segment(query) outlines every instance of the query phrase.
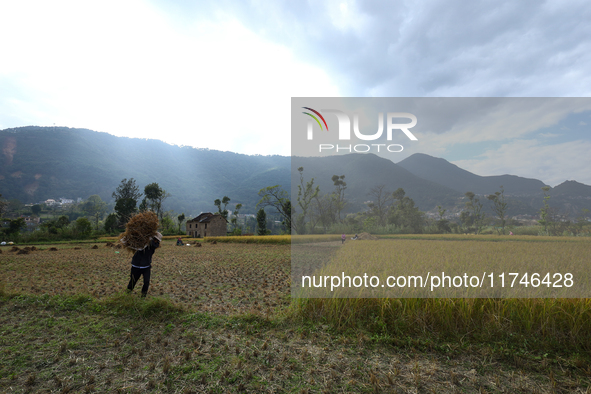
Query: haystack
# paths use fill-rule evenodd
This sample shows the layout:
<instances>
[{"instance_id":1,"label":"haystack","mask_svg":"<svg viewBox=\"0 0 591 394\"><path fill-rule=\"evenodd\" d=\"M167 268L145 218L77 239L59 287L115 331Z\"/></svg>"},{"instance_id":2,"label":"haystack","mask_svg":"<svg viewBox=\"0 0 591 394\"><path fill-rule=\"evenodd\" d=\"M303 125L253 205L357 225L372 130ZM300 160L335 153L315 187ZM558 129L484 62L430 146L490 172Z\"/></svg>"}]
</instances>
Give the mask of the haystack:
<instances>
[{"instance_id":1,"label":"haystack","mask_svg":"<svg viewBox=\"0 0 591 394\"><path fill-rule=\"evenodd\" d=\"M378 237L372 235L366 232L365 232L358 235L358 240L378 240Z\"/></svg>"},{"instance_id":2,"label":"haystack","mask_svg":"<svg viewBox=\"0 0 591 394\"><path fill-rule=\"evenodd\" d=\"M119 241L128 251L133 252L138 250L142 250L147 247L151 239L155 237L160 239L162 238L161 234L157 231L159 223L157 215L153 212L147 211L136 214L127 223L125 232L121 233L119 236Z\"/></svg>"}]
</instances>

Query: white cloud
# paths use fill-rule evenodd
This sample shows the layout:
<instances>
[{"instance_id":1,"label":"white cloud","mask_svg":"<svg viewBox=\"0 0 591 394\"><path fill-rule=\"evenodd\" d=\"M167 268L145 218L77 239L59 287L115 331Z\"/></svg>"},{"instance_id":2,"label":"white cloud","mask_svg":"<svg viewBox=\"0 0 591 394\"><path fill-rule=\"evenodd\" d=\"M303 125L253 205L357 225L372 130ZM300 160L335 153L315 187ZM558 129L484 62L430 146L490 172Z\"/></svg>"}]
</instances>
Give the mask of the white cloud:
<instances>
[{"instance_id":1,"label":"white cloud","mask_svg":"<svg viewBox=\"0 0 591 394\"><path fill-rule=\"evenodd\" d=\"M338 90L324 71L296 59L287 48L259 37L231 16L220 14L213 21L200 20L188 26L177 26L158 10L141 1L88 3L74 2L40 2L33 4L16 2L0 7L3 15L12 15L0 24L0 35L14 37L5 49L10 62L0 63L0 80L9 79L14 89L1 93L0 100L18 115L18 119L0 118L0 125L11 127L31 124L82 127L119 135L160 139L172 143L252 154L289 154L290 129L289 122L289 107L291 95L338 95ZM22 29L25 21L35 29Z\"/></svg>"}]
</instances>

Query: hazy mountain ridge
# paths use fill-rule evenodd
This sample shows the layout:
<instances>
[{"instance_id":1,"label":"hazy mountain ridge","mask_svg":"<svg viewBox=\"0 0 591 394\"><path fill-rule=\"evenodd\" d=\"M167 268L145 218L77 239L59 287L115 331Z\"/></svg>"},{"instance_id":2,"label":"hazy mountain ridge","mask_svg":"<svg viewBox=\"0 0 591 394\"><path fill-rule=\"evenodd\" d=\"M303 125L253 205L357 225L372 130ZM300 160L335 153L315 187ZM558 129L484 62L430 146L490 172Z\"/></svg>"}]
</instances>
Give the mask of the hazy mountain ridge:
<instances>
[{"instance_id":1,"label":"hazy mountain ridge","mask_svg":"<svg viewBox=\"0 0 591 394\"><path fill-rule=\"evenodd\" d=\"M326 157L292 157L293 174L297 174L297 167L304 167L304 180L309 181L313 176L322 193L331 193L335 188L331 179L332 175L345 175L345 181L347 185L346 195L350 202L349 210L356 211L364 209L364 202L372 199L369 195L372 188L381 184L386 185L388 190L392 192L399 188L403 188L407 196L411 197L422 210L429 210L434 208L438 205L453 205L456 200L463 195L445 186L420 178L389 160L377 156L373 154L348 154ZM293 177L292 182L292 190L298 191L299 177Z\"/></svg>"},{"instance_id":2,"label":"hazy mountain ridge","mask_svg":"<svg viewBox=\"0 0 591 394\"><path fill-rule=\"evenodd\" d=\"M232 199L232 203L242 203L245 210L253 210L258 199L257 191L270 184L289 184L289 157L277 156L251 156L228 152L175 146L156 140L132 139L84 129L41 127L24 127L0 131L0 145L3 149L3 165L0 171L0 191L5 199L17 198L23 202L36 202L50 198L66 197L71 198L85 198L96 193L107 202L112 202L111 194L123 178L134 178L141 189L149 183L156 182L172 196L165 202L167 209L194 214L203 211L215 209L213 201L226 195Z\"/></svg>"},{"instance_id":3,"label":"hazy mountain ridge","mask_svg":"<svg viewBox=\"0 0 591 394\"><path fill-rule=\"evenodd\" d=\"M244 213L254 213L259 199L258 192L262 188L279 184L289 191L290 184L296 194L299 181L298 167L303 166L305 182L314 177L323 194L331 192L335 189L330 177L343 174L347 183L346 197L349 201L349 211L364 210L371 188L383 183L391 193L401 186L423 211L434 210L438 204L450 208L462 209L464 192L470 191L482 195L493 194L502 184L511 200L512 214L523 213L535 214L542 205L542 181L510 175L480 177L441 159L422 154L415 154L397 164L372 154L352 154L324 157L251 156L242 154L166 144L162 141L121 137L85 129L30 126L0 131L0 192L6 200L16 198L25 203L37 202L50 198L86 198L96 193L109 204L113 202L111 195L123 178L134 178L141 189L149 183L156 182L171 194L164 207L191 216L203 211L214 210L213 200L227 195L232 199L231 204L242 203ZM551 204L574 215L583 208L591 208L591 187L575 181L568 181L550 190Z\"/></svg>"},{"instance_id":4,"label":"hazy mountain ridge","mask_svg":"<svg viewBox=\"0 0 591 394\"><path fill-rule=\"evenodd\" d=\"M462 193L470 191L484 197L499 191L502 185L509 204L509 211L510 215L525 214L533 215L538 213L543 204L543 187L547 186L540 180L512 175L480 176L469 172L443 159L430 156L425 154L418 153L410 156L396 164L420 177L448 187ZM556 208L561 213L574 218L581 214L582 209L591 209L591 187L575 181L566 181L547 191L550 197L550 206ZM485 208L489 204L485 203Z\"/></svg>"},{"instance_id":5,"label":"hazy mountain ridge","mask_svg":"<svg viewBox=\"0 0 591 394\"><path fill-rule=\"evenodd\" d=\"M410 156L397 164L414 174L424 179L443 185L462 193L469 191L479 194L491 194L499 190L501 184L504 188L506 196L511 196L535 195L542 193L541 188L546 186L543 182L536 179L526 178L513 175L483 176L476 175L453 164L444 159L434 157L424 154L418 153Z\"/></svg>"}]
</instances>

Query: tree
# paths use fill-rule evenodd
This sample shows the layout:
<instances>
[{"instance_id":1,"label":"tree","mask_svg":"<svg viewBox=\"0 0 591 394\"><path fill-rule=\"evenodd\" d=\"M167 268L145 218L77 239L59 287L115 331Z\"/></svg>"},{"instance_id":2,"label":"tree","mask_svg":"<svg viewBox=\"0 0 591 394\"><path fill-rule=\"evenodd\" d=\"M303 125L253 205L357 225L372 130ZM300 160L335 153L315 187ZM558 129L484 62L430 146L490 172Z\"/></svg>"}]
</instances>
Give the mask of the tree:
<instances>
[{"instance_id":1,"label":"tree","mask_svg":"<svg viewBox=\"0 0 591 394\"><path fill-rule=\"evenodd\" d=\"M242 207L242 204L236 204L235 208L233 212L233 215L231 219L231 222L235 231L237 228L237 220L239 212ZM239 233L238 235L240 235Z\"/></svg>"},{"instance_id":2,"label":"tree","mask_svg":"<svg viewBox=\"0 0 591 394\"><path fill-rule=\"evenodd\" d=\"M181 214L177 216L178 226L178 232L181 233L181 228L182 224L185 219L185 215L186 214L182 213Z\"/></svg>"},{"instance_id":3,"label":"tree","mask_svg":"<svg viewBox=\"0 0 591 394\"><path fill-rule=\"evenodd\" d=\"M224 196L222 200L218 199L215 200L214 203L215 206L218 207L218 213L227 220L228 214L229 213L227 209L226 208L228 204L231 200L228 196ZM223 207L222 209L222 205L223 203Z\"/></svg>"},{"instance_id":4,"label":"tree","mask_svg":"<svg viewBox=\"0 0 591 394\"><path fill-rule=\"evenodd\" d=\"M82 209L86 214L94 219L95 225L95 229L98 230L99 226L99 222L102 218L106 210L107 204L97 195L91 195L82 205Z\"/></svg>"},{"instance_id":5,"label":"tree","mask_svg":"<svg viewBox=\"0 0 591 394\"><path fill-rule=\"evenodd\" d=\"M324 195L317 195L312 202L311 207L311 213L310 217L311 221L311 228L315 228L316 224L319 223L326 227L330 226L336 222L337 209L336 208L337 203L335 193Z\"/></svg>"},{"instance_id":6,"label":"tree","mask_svg":"<svg viewBox=\"0 0 591 394\"><path fill-rule=\"evenodd\" d=\"M8 206L8 204L5 200L1 199L2 195L0 193L0 217L2 217Z\"/></svg>"},{"instance_id":7,"label":"tree","mask_svg":"<svg viewBox=\"0 0 591 394\"><path fill-rule=\"evenodd\" d=\"M114 210L117 214L118 220L118 227L122 228L126 224L136 211L136 200L127 198L121 199L116 202Z\"/></svg>"},{"instance_id":8,"label":"tree","mask_svg":"<svg viewBox=\"0 0 591 394\"><path fill-rule=\"evenodd\" d=\"M260 208L258 212L256 217L257 223L257 234L260 235L266 235L268 234L266 226L266 214L263 208Z\"/></svg>"},{"instance_id":9,"label":"tree","mask_svg":"<svg viewBox=\"0 0 591 394\"><path fill-rule=\"evenodd\" d=\"M373 200L367 204L370 210L369 214L377 218L378 225L383 226L386 222L388 210L389 210L394 198L392 193L386 192L386 185L380 184L371 189L369 195Z\"/></svg>"},{"instance_id":10,"label":"tree","mask_svg":"<svg viewBox=\"0 0 591 394\"><path fill-rule=\"evenodd\" d=\"M471 214L474 227L475 234L479 234L484 226L484 221L486 214L482 211L483 205L476 196L473 192L466 192L465 195L469 200L466 204L466 206Z\"/></svg>"},{"instance_id":11,"label":"tree","mask_svg":"<svg viewBox=\"0 0 591 394\"><path fill-rule=\"evenodd\" d=\"M307 213L311 203L314 198L318 195L319 191L319 186L314 187L314 177L304 186L303 167L299 167L298 171L300 174L300 185L298 185L298 195L297 197L298 205L301 209L301 212L297 219L296 227L299 229L299 233L306 233L305 226Z\"/></svg>"},{"instance_id":12,"label":"tree","mask_svg":"<svg viewBox=\"0 0 591 394\"><path fill-rule=\"evenodd\" d=\"M334 193L336 197L336 207L338 219L340 222L341 218L341 213L344 209L346 205L345 197L344 193L347 187L345 180L345 175L338 176L334 174L331 178L335 187L335 191Z\"/></svg>"},{"instance_id":13,"label":"tree","mask_svg":"<svg viewBox=\"0 0 591 394\"><path fill-rule=\"evenodd\" d=\"M116 202L115 207L115 212L117 213L118 221L118 225L121 229L136 211L136 206L139 199L142 195L139 191L139 187L136 185L135 180L132 178L128 180L124 178L120 184L112 195Z\"/></svg>"},{"instance_id":14,"label":"tree","mask_svg":"<svg viewBox=\"0 0 591 394\"><path fill-rule=\"evenodd\" d=\"M139 188L136 184L134 179L132 178L128 180L127 179L123 179L120 184L117 188L115 192L112 193L112 196L116 201L122 199L133 199L137 202L142 195L139 190Z\"/></svg>"},{"instance_id":15,"label":"tree","mask_svg":"<svg viewBox=\"0 0 591 394\"><path fill-rule=\"evenodd\" d=\"M460 221L463 227L462 226L462 231L466 233L470 230L469 229L473 223L472 217L469 211L465 210L460 213Z\"/></svg>"},{"instance_id":16,"label":"tree","mask_svg":"<svg viewBox=\"0 0 591 394\"><path fill-rule=\"evenodd\" d=\"M74 227L75 233L79 236L86 237L90 235L92 231L92 225L90 221L86 218L85 217L81 217L75 220Z\"/></svg>"},{"instance_id":17,"label":"tree","mask_svg":"<svg viewBox=\"0 0 591 394\"><path fill-rule=\"evenodd\" d=\"M505 235L505 231L507 208L508 204L505 200L504 195L504 190L501 184L500 190L491 195L487 196L487 197L492 203L491 209L496 213L501 223L501 234Z\"/></svg>"},{"instance_id":18,"label":"tree","mask_svg":"<svg viewBox=\"0 0 591 394\"><path fill-rule=\"evenodd\" d=\"M68 217L63 215L57 219L55 226L56 227L60 229L64 229L66 227L70 224L70 221Z\"/></svg>"},{"instance_id":19,"label":"tree","mask_svg":"<svg viewBox=\"0 0 591 394\"><path fill-rule=\"evenodd\" d=\"M155 182L145 186L144 191L145 198L142 202L143 205L145 200L145 206L144 210L151 210L157 214L160 220L164 219L163 218L163 208L162 210L164 200L170 196L165 190L159 187L158 183Z\"/></svg>"},{"instance_id":20,"label":"tree","mask_svg":"<svg viewBox=\"0 0 591 394\"><path fill-rule=\"evenodd\" d=\"M54 234L59 234L60 229L62 231L66 228L67 228L70 223L70 221L68 217L64 215L63 215L56 219L42 223L41 226L46 229L49 233Z\"/></svg>"},{"instance_id":21,"label":"tree","mask_svg":"<svg viewBox=\"0 0 591 394\"><path fill-rule=\"evenodd\" d=\"M170 212L166 212L162 217L159 222L159 224L163 232L165 231L168 232L174 232L174 224L173 220L170 215Z\"/></svg>"},{"instance_id":22,"label":"tree","mask_svg":"<svg viewBox=\"0 0 591 394\"><path fill-rule=\"evenodd\" d=\"M551 222L550 215L550 207L548 202L550 198L548 192L551 188L548 186L543 186L542 189L544 195L543 200L544 206L540 210L540 219L538 222L544 226L544 233L548 235L548 226Z\"/></svg>"},{"instance_id":23,"label":"tree","mask_svg":"<svg viewBox=\"0 0 591 394\"><path fill-rule=\"evenodd\" d=\"M257 207L265 208L266 207L273 207L279 215L283 218L283 226L288 233L291 233L292 225L292 216L293 212L288 193L282 189L280 185L265 187L259 191L258 194L261 198L257 204ZM294 230L298 230L294 228Z\"/></svg>"},{"instance_id":24,"label":"tree","mask_svg":"<svg viewBox=\"0 0 591 394\"><path fill-rule=\"evenodd\" d=\"M449 221L444 218L444 217L446 210L439 205L436 207L438 208L439 220L437 221L437 225L438 231L442 233L446 233L451 232L451 228L449 224Z\"/></svg>"},{"instance_id":25,"label":"tree","mask_svg":"<svg viewBox=\"0 0 591 394\"><path fill-rule=\"evenodd\" d=\"M13 220L8 219L9 223L9 227L3 230L6 235L11 236L15 236L15 237L19 235L20 231L26 228L26 223L24 219L25 218L18 218L16 219L11 219Z\"/></svg>"},{"instance_id":26,"label":"tree","mask_svg":"<svg viewBox=\"0 0 591 394\"><path fill-rule=\"evenodd\" d=\"M577 218L575 223L574 224L573 228L573 232L576 236L577 235L581 232L586 225L588 225L587 217L590 211L589 209L583 208L580 214Z\"/></svg>"},{"instance_id":27,"label":"tree","mask_svg":"<svg viewBox=\"0 0 591 394\"><path fill-rule=\"evenodd\" d=\"M36 204L31 207L31 212L32 210L33 215L38 216L39 216L42 210L42 209L41 205L37 204Z\"/></svg>"},{"instance_id":28,"label":"tree","mask_svg":"<svg viewBox=\"0 0 591 394\"><path fill-rule=\"evenodd\" d=\"M146 197L144 197L141 202L138 208L139 212L146 212L148 209L148 203Z\"/></svg>"},{"instance_id":29,"label":"tree","mask_svg":"<svg viewBox=\"0 0 591 394\"><path fill-rule=\"evenodd\" d=\"M395 202L390 210L388 221L401 229L414 233L419 233L422 231L423 219L423 213L419 211L418 207L415 206L414 200L407 196L406 197L403 188L398 188L392 195L395 200Z\"/></svg>"},{"instance_id":30,"label":"tree","mask_svg":"<svg viewBox=\"0 0 591 394\"><path fill-rule=\"evenodd\" d=\"M105 220L104 227L105 231L109 233L111 233L116 229L117 225L117 220L118 222L117 215L114 213L110 213Z\"/></svg>"}]
</instances>

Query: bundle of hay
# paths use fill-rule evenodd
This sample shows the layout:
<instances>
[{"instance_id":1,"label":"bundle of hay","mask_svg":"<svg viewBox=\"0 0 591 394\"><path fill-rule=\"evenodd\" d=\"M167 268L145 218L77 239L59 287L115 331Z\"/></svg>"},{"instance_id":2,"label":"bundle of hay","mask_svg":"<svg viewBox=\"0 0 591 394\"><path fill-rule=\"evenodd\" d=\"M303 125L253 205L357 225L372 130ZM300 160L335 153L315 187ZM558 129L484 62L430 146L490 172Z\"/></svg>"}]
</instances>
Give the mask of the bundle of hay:
<instances>
[{"instance_id":1,"label":"bundle of hay","mask_svg":"<svg viewBox=\"0 0 591 394\"><path fill-rule=\"evenodd\" d=\"M358 235L358 240L378 240L378 237L372 235L366 232L365 232Z\"/></svg>"},{"instance_id":2,"label":"bundle of hay","mask_svg":"<svg viewBox=\"0 0 591 394\"><path fill-rule=\"evenodd\" d=\"M162 236L157 230L159 224L157 215L153 212L147 211L136 214L127 223L125 232L121 233L119 236L119 241L121 245L131 252L142 250L147 247L151 239L155 237L161 240Z\"/></svg>"}]
</instances>

